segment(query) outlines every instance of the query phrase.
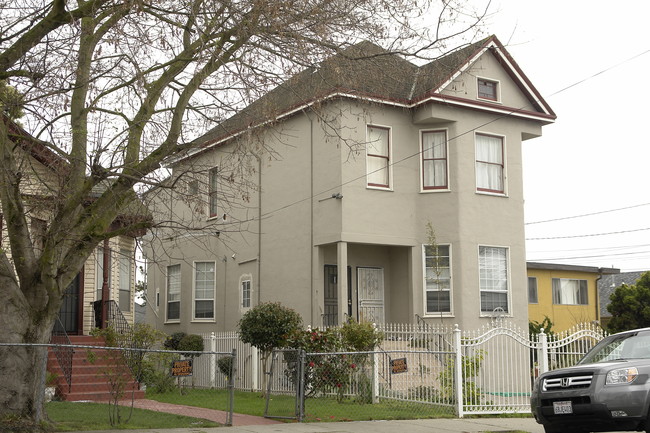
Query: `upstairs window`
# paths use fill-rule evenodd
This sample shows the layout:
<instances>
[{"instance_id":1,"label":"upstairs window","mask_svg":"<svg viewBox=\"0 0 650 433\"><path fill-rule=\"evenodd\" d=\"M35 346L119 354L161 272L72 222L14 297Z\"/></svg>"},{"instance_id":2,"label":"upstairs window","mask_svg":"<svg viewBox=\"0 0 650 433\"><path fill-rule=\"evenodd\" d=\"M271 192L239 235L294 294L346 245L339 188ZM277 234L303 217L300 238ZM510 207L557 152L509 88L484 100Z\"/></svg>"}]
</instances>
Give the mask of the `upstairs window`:
<instances>
[{"instance_id":1,"label":"upstairs window","mask_svg":"<svg viewBox=\"0 0 650 433\"><path fill-rule=\"evenodd\" d=\"M367 185L371 187L389 188L390 183L390 129L385 127L369 126L367 128Z\"/></svg>"},{"instance_id":2,"label":"upstairs window","mask_svg":"<svg viewBox=\"0 0 650 433\"><path fill-rule=\"evenodd\" d=\"M481 134L476 134L475 140L476 156L476 175L477 191L504 194L504 152L503 137Z\"/></svg>"},{"instance_id":3,"label":"upstairs window","mask_svg":"<svg viewBox=\"0 0 650 433\"><path fill-rule=\"evenodd\" d=\"M585 280L569 279L564 279L552 278L553 302L556 305L588 305L588 294L587 281Z\"/></svg>"},{"instance_id":4,"label":"upstairs window","mask_svg":"<svg viewBox=\"0 0 650 433\"><path fill-rule=\"evenodd\" d=\"M448 189L447 162L447 144L446 131L423 131L421 136L422 174L422 186L424 190L444 189Z\"/></svg>"},{"instance_id":5,"label":"upstairs window","mask_svg":"<svg viewBox=\"0 0 650 433\"><path fill-rule=\"evenodd\" d=\"M478 99L486 99L492 101L498 101L498 82L496 81L480 78L477 79L478 95Z\"/></svg>"},{"instance_id":6,"label":"upstairs window","mask_svg":"<svg viewBox=\"0 0 650 433\"><path fill-rule=\"evenodd\" d=\"M218 168L215 167L209 170L208 200L209 210L209 217L213 217L217 216L218 209L217 208L217 201L218 179Z\"/></svg>"}]
</instances>

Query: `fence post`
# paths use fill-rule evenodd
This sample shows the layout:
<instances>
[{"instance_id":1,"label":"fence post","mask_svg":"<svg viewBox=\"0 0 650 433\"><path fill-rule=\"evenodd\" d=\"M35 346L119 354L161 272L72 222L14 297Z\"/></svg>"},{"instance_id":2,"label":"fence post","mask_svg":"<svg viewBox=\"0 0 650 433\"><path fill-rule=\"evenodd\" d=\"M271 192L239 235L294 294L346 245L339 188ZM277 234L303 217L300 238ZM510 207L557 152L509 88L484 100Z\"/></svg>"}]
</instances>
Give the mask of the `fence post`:
<instances>
[{"instance_id":1,"label":"fence post","mask_svg":"<svg viewBox=\"0 0 650 433\"><path fill-rule=\"evenodd\" d=\"M459 329L458 324L455 324L453 332L455 349L454 372L454 383L456 399L456 410L458 418L463 418L463 401L464 397L463 394L462 363L461 330Z\"/></svg>"},{"instance_id":2,"label":"fence post","mask_svg":"<svg viewBox=\"0 0 650 433\"><path fill-rule=\"evenodd\" d=\"M260 391L259 384L259 367L260 359L258 350L256 346L251 346L251 361L252 391Z\"/></svg>"},{"instance_id":3,"label":"fence post","mask_svg":"<svg viewBox=\"0 0 650 433\"><path fill-rule=\"evenodd\" d=\"M372 404L377 404L379 399L378 400L379 394L379 353L374 349L372 356Z\"/></svg>"},{"instance_id":4,"label":"fence post","mask_svg":"<svg viewBox=\"0 0 650 433\"><path fill-rule=\"evenodd\" d=\"M538 356L539 360L539 364L540 374L547 372L549 370L548 359L548 339L547 335L542 327L538 336L538 340L540 344L540 355Z\"/></svg>"},{"instance_id":5,"label":"fence post","mask_svg":"<svg viewBox=\"0 0 650 433\"><path fill-rule=\"evenodd\" d=\"M232 355L231 369L228 382L229 396L229 407L228 418L226 423L229 427L233 425L234 405L234 396L235 378L237 371L237 355L236 357L237 351L234 347L232 350Z\"/></svg>"},{"instance_id":6,"label":"fence post","mask_svg":"<svg viewBox=\"0 0 650 433\"><path fill-rule=\"evenodd\" d=\"M212 361L212 365L210 371L210 383L213 388L216 388L216 371L218 367L218 361L216 353L216 336L215 332L211 332L210 337L210 352L212 352L211 357Z\"/></svg>"},{"instance_id":7,"label":"fence post","mask_svg":"<svg viewBox=\"0 0 650 433\"><path fill-rule=\"evenodd\" d=\"M298 349L299 354L298 359L297 374L298 372L297 405L297 412L296 414L298 422L304 422L305 402L305 374L306 356L306 352L302 349Z\"/></svg>"}]
</instances>

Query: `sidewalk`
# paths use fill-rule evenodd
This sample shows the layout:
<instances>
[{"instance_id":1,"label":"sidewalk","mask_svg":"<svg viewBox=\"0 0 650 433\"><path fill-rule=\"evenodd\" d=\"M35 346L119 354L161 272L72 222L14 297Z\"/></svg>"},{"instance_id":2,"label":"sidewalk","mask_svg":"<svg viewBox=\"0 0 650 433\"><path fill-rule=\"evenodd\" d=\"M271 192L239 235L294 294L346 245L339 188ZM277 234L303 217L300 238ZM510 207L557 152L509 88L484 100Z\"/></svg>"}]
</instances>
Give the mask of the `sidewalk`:
<instances>
[{"instance_id":1,"label":"sidewalk","mask_svg":"<svg viewBox=\"0 0 650 433\"><path fill-rule=\"evenodd\" d=\"M531 418L476 418L470 419L464 418L462 419L438 419L416 420L338 422L306 423L278 423L262 425L244 425L229 427L195 429L191 428L175 429L130 430L82 432L77 433L235 433L275 433L279 432L298 433L393 433L397 432L408 433L452 433L505 432L522 431L532 433L543 433L545 429Z\"/></svg>"}]
</instances>

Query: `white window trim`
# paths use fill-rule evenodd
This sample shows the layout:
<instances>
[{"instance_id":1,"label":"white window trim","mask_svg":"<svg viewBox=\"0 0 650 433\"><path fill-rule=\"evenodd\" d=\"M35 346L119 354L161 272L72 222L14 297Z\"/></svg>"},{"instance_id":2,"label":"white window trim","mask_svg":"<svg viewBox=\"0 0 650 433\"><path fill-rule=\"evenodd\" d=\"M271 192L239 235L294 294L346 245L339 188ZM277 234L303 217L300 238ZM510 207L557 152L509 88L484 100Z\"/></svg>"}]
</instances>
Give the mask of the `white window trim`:
<instances>
[{"instance_id":1,"label":"white window trim","mask_svg":"<svg viewBox=\"0 0 650 433\"><path fill-rule=\"evenodd\" d=\"M510 247L501 245L481 244L477 246L477 285L479 292L479 301L478 303L479 317L494 317L494 314L481 311L481 303L480 296L481 292L480 281L480 247L497 248L501 248L506 250L506 258L507 274L506 283L508 288L507 292L508 312L503 315L505 317L513 317L512 291L511 276L512 272L510 254Z\"/></svg>"},{"instance_id":2,"label":"white window trim","mask_svg":"<svg viewBox=\"0 0 650 433\"><path fill-rule=\"evenodd\" d=\"M216 322L216 268L217 266L216 261L210 260L197 260L193 261L192 268L192 318L191 322L213 323ZM214 274L213 283L213 318L196 318L196 263L211 263L214 265L214 269L213 274ZM198 299L201 300L208 300L206 299Z\"/></svg>"},{"instance_id":3,"label":"white window trim","mask_svg":"<svg viewBox=\"0 0 650 433\"><path fill-rule=\"evenodd\" d=\"M508 167L507 142L507 138L505 135L486 131L475 131L474 136L474 164L475 186L475 194L501 197L508 197ZM476 167L477 158L476 149L477 135L484 135L502 138L503 154L503 171L502 175L503 187L503 192L480 191L478 185L478 179Z\"/></svg>"},{"instance_id":4,"label":"white window trim","mask_svg":"<svg viewBox=\"0 0 650 433\"><path fill-rule=\"evenodd\" d=\"M439 244L449 247L449 262L450 282L450 286L449 290L450 294L450 311L448 312L428 313L426 305L427 300L426 275L426 245L422 244L422 263L423 283L422 287L423 297L423 317L427 318L442 317L455 317L454 310L454 289L453 285L452 244Z\"/></svg>"},{"instance_id":5,"label":"white window trim","mask_svg":"<svg viewBox=\"0 0 650 433\"><path fill-rule=\"evenodd\" d=\"M165 323L180 323L181 316L181 312L180 308L182 299L182 265L178 264L173 264L165 266L165 288L164 305ZM168 319L169 289L169 273L168 271L170 266L179 266L179 277L180 285L179 289L180 297L179 301L177 301L179 304L179 319Z\"/></svg>"},{"instance_id":6,"label":"white window trim","mask_svg":"<svg viewBox=\"0 0 650 433\"><path fill-rule=\"evenodd\" d=\"M240 312L245 312L252 308L253 304L253 293L254 291L252 274L243 274L239 280L239 308ZM250 285L250 303L249 307L243 307L243 295L242 284L246 281L248 281Z\"/></svg>"},{"instance_id":7,"label":"white window trim","mask_svg":"<svg viewBox=\"0 0 650 433\"><path fill-rule=\"evenodd\" d=\"M502 104L501 91L501 81L496 79L482 76L476 76L476 99L482 101L486 101L492 103ZM496 100L488 98L480 97L479 94L479 87L478 80L483 80L496 83Z\"/></svg>"},{"instance_id":8,"label":"white window trim","mask_svg":"<svg viewBox=\"0 0 650 433\"><path fill-rule=\"evenodd\" d=\"M366 144L370 142L370 139L368 135L368 127L375 127L389 130L388 131L388 187L369 185L368 178L368 145L365 146L366 150L365 166L366 188L369 189L385 191L393 191L393 149L392 126L384 125L373 123L367 123L365 129L366 138L365 140Z\"/></svg>"},{"instance_id":9,"label":"white window trim","mask_svg":"<svg viewBox=\"0 0 650 433\"><path fill-rule=\"evenodd\" d=\"M420 156L419 160L420 174L420 193L431 193L450 192L451 189L450 185L451 181L449 159L449 132L448 128L428 128L419 130L419 138ZM424 170L423 159L424 155L423 133L427 132L444 132L445 134L446 169L447 180L447 184L446 188L425 189L424 182Z\"/></svg>"}]
</instances>

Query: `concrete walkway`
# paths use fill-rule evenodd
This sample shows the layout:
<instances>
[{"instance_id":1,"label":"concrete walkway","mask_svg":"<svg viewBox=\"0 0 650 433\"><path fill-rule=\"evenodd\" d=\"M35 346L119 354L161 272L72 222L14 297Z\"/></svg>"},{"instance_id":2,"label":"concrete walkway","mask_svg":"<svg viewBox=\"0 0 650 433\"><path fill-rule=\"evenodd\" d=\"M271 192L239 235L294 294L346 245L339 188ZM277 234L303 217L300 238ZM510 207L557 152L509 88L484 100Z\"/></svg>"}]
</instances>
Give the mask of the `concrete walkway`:
<instances>
[{"instance_id":1,"label":"concrete walkway","mask_svg":"<svg viewBox=\"0 0 650 433\"><path fill-rule=\"evenodd\" d=\"M531 418L482 418L406 420L303 423L285 423L270 419L250 415L234 414L232 427L208 428L156 429L132 430L110 430L78 433L275 433L279 432L298 433L440 433L475 433L484 432L503 433L517 431L532 433L543 433L545 429ZM226 412L222 411L179 405L169 404L145 399L135 401L135 407L162 412L184 415L206 419L220 423L226 423Z\"/></svg>"},{"instance_id":2,"label":"concrete walkway","mask_svg":"<svg viewBox=\"0 0 650 433\"><path fill-rule=\"evenodd\" d=\"M532 433L544 433L544 429L531 418L482 418L478 419L441 419L419 420L379 421L304 423L287 423L268 425L258 425L212 428L192 428L174 429L126 430L83 432L79 433L280 433L412 433L480 433L484 432L503 433L510 433L516 431L522 431Z\"/></svg>"},{"instance_id":3,"label":"concrete walkway","mask_svg":"<svg viewBox=\"0 0 650 433\"><path fill-rule=\"evenodd\" d=\"M139 399L134 401L135 408L167 413L194 417L225 424L227 419L227 412L218 410L207 409L194 406L181 405L166 403L145 399ZM257 416L233 413L233 426L239 426L283 424L282 422L275 420ZM130 401L119 402L126 406L130 406Z\"/></svg>"}]
</instances>

